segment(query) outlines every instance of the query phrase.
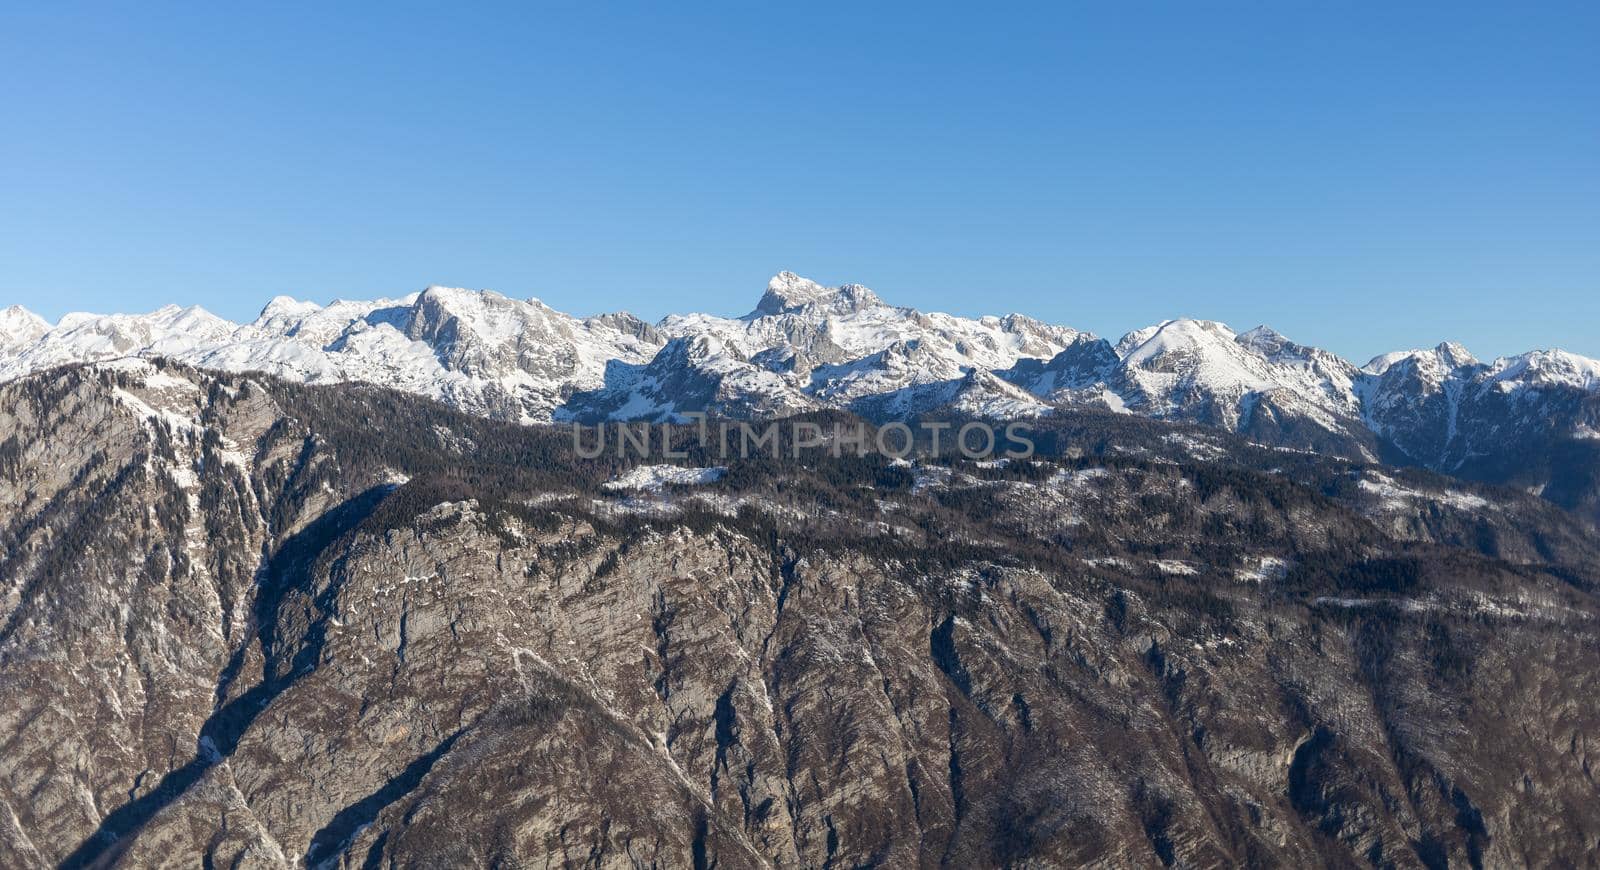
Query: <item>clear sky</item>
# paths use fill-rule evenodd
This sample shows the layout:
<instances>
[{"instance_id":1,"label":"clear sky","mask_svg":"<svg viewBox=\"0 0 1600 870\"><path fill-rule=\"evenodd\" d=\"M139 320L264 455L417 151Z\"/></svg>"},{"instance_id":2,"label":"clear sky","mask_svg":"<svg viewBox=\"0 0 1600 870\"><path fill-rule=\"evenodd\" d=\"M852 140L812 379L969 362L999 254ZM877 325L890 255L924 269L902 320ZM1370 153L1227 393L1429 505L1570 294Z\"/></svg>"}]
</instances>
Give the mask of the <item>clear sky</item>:
<instances>
[{"instance_id":1,"label":"clear sky","mask_svg":"<svg viewBox=\"0 0 1600 870\"><path fill-rule=\"evenodd\" d=\"M0 305L21 303L52 319L69 310L140 311L177 301L247 320L276 293L324 301L403 294L433 283L494 289L579 314L626 308L650 319L676 309L744 314L776 270L871 286L891 302L969 315L1017 310L1112 336L1172 316L1214 317L1244 329L1262 322L1360 361L1380 351L1459 338L1482 357L1553 345L1600 357L1600 2L1122 2L1084 4L544 4L276 3L260 4L4 3L0 16Z\"/></svg>"}]
</instances>

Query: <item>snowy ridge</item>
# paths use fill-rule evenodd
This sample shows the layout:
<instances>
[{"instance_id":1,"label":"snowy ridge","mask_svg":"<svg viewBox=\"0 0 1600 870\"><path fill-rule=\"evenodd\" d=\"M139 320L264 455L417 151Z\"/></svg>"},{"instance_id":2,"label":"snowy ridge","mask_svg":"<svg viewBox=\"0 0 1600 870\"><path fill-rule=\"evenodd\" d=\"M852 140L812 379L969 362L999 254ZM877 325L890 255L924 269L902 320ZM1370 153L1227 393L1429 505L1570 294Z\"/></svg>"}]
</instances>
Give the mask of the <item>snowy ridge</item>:
<instances>
[{"instance_id":1,"label":"snowy ridge","mask_svg":"<svg viewBox=\"0 0 1600 870\"><path fill-rule=\"evenodd\" d=\"M318 304L279 295L249 324L233 324L199 308L168 306L144 315L69 314L53 325L17 306L0 311L0 381L66 363L164 356L205 368L267 373L311 383L368 382L423 395L470 412L520 422L621 419L674 420L694 411L750 418L838 407L878 419L944 411L994 417L1034 417L1077 405L1208 424L1271 444L1371 459L1381 447L1446 471L1523 439L1560 436L1592 442L1600 426L1600 361L1552 349L1482 363L1456 343L1383 355L1360 368L1327 351L1297 344L1265 326L1240 334L1217 322L1179 318L1130 332L1114 345L1094 335L1020 316L966 318L891 305L860 284L828 287L785 271L773 277L751 312L743 316L672 315L653 325L623 313L578 319L531 299L436 286L400 298Z\"/></svg>"}]
</instances>

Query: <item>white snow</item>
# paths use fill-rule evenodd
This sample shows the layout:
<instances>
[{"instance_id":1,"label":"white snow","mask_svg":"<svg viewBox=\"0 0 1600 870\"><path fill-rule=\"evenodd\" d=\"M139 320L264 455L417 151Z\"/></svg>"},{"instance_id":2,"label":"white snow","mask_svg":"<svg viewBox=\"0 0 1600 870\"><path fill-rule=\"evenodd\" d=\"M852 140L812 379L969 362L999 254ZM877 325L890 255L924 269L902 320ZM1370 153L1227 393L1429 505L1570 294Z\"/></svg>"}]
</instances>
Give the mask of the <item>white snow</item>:
<instances>
[{"instance_id":1,"label":"white snow","mask_svg":"<svg viewBox=\"0 0 1600 870\"><path fill-rule=\"evenodd\" d=\"M1050 479L1048 483L1052 486L1074 488L1082 487L1091 481L1108 476L1110 473L1108 469L1103 467L1090 467L1076 470L1062 469L1056 472Z\"/></svg>"},{"instance_id":2,"label":"white snow","mask_svg":"<svg viewBox=\"0 0 1600 870\"><path fill-rule=\"evenodd\" d=\"M914 472L913 493L919 493L931 488L947 486L954 479L954 473L951 468L940 465L924 465L918 464Z\"/></svg>"},{"instance_id":3,"label":"white snow","mask_svg":"<svg viewBox=\"0 0 1600 870\"><path fill-rule=\"evenodd\" d=\"M614 491L625 490L659 491L668 486L681 486L707 484L719 480L726 471L725 467L709 467L701 468L666 465L637 466L617 479L603 484L603 488Z\"/></svg>"},{"instance_id":4,"label":"white snow","mask_svg":"<svg viewBox=\"0 0 1600 870\"><path fill-rule=\"evenodd\" d=\"M1191 576L1199 573L1198 569L1186 562L1178 560L1156 560L1152 563L1161 573L1178 576Z\"/></svg>"},{"instance_id":5,"label":"white snow","mask_svg":"<svg viewBox=\"0 0 1600 870\"><path fill-rule=\"evenodd\" d=\"M1240 569L1236 573L1236 578L1241 582L1260 583L1284 579L1290 566L1286 560L1275 556L1261 556L1256 562L1254 566Z\"/></svg>"},{"instance_id":6,"label":"white snow","mask_svg":"<svg viewBox=\"0 0 1600 870\"><path fill-rule=\"evenodd\" d=\"M1368 472L1358 483L1359 488L1381 499L1383 509L1390 511L1410 509L1414 503L1419 501L1438 503L1462 510L1473 510L1485 508L1490 503L1482 497L1452 489L1433 492L1404 487L1392 478L1377 472Z\"/></svg>"}]
</instances>

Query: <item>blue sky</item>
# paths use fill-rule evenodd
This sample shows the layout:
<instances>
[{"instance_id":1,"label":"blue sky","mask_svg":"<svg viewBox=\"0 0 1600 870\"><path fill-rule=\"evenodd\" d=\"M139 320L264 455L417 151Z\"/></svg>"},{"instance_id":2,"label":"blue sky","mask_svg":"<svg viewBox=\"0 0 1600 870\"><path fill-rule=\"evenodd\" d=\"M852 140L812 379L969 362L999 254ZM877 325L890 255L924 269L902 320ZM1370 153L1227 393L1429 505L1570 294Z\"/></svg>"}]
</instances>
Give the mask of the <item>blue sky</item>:
<instances>
[{"instance_id":1,"label":"blue sky","mask_svg":"<svg viewBox=\"0 0 1600 870\"><path fill-rule=\"evenodd\" d=\"M1459 338L1482 357L1553 345L1600 357L1600 4L1291 2L980 4L511 4L460 11L443 4L6 4L0 15L0 304L21 303L52 319L69 310L138 311L177 301L245 320L279 292L320 301L403 294L432 283L491 288L581 314L626 308L651 319L672 310L749 311L771 273L787 268L829 283L864 282L892 302L967 314L1021 311L1111 336L1171 316L1215 317L1243 329L1261 322L1361 361L1380 351Z\"/></svg>"}]
</instances>

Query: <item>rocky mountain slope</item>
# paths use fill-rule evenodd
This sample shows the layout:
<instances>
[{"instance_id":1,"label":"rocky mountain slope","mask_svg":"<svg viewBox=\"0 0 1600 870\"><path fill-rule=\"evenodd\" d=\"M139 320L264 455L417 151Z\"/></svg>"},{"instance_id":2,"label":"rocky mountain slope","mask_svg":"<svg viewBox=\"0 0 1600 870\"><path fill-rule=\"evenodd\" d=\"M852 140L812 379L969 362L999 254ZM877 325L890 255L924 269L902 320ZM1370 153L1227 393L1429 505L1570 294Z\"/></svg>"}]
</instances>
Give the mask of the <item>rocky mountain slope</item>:
<instances>
[{"instance_id":1,"label":"rocky mountain slope","mask_svg":"<svg viewBox=\"0 0 1600 870\"><path fill-rule=\"evenodd\" d=\"M399 299L317 305L279 297L252 323L237 326L197 309L166 308L148 315L69 315L54 327L18 307L0 313L0 381L70 362L160 356L215 370L264 372L307 383L364 382L406 390L475 414L519 422L619 419L672 420L691 412L762 418L831 408L883 420L950 411L994 417L1040 416L1083 406L1210 425L1263 443L1360 459L1389 461L1543 492L1559 503L1600 519L1600 362L1559 351L1537 351L1482 364L1457 345L1383 355L1360 368L1328 352L1295 343L1264 326L1238 335L1222 323L1178 319L1131 332L1115 343L1018 315L969 319L893 306L858 284L829 289L786 271L773 278L753 310L743 318L675 314L652 326L624 313L577 319L532 300L437 287Z\"/></svg>"},{"instance_id":2,"label":"rocky mountain slope","mask_svg":"<svg viewBox=\"0 0 1600 870\"><path fill-rule=\"evenodd\" d=\"M1417 866L1590 865L1600 859L1600 805L1594 799L1600 548L1590 526L1524 491L1253 444L1226 431L1090 410L1041 418L1036 460L981 463L941 454L906 463L816 450L730 460L694 452L674 468L574 456L567 432L463 413L405 393L353 384L330 387L130 360L52 369L0 385L0 815L3 866L1058 866ZM326 346L401 322L425 344L451 328L392 313L353 334L277 306ZM646 329L548 317L535 322L557 336L609 335L625 349L661 340ZM1019 354L1023 325L983 324L999 349L964 338L971 353ZM477 357L464 351L449 365L522 367L520 356ZM726 328L746 360L770 350ZM1032 340L1079 347L1076 337L1045 332ZM1144 385L1185 370L1156 363Z\"/></svg>"}]
</instances>

